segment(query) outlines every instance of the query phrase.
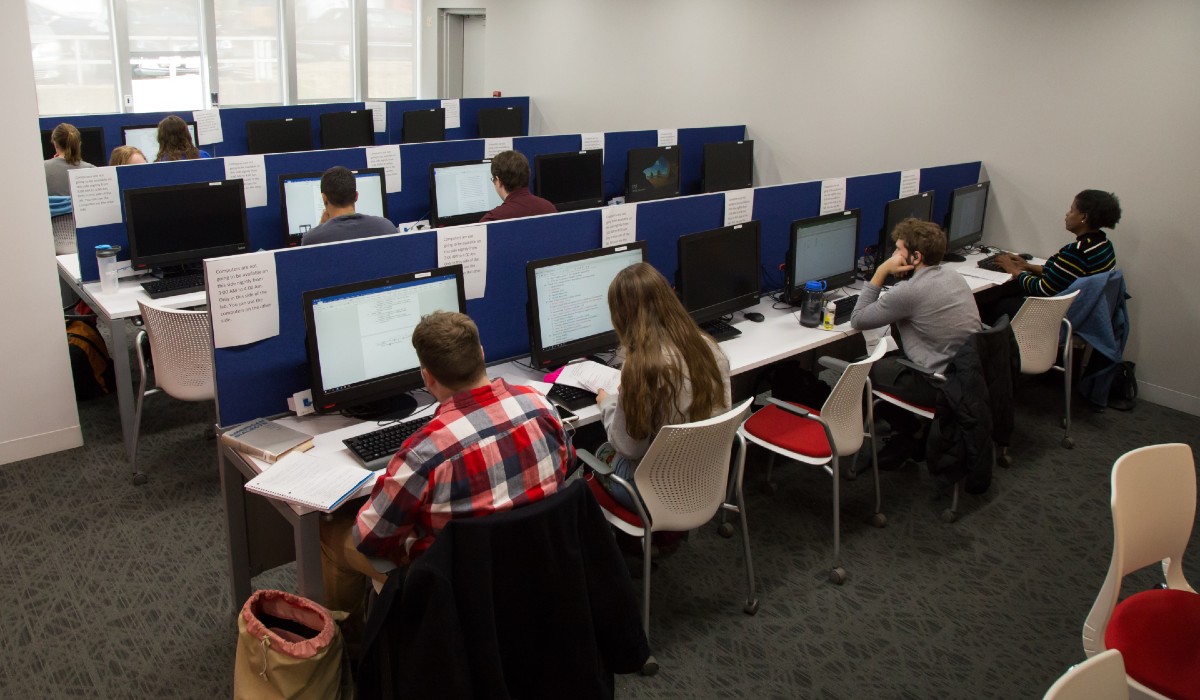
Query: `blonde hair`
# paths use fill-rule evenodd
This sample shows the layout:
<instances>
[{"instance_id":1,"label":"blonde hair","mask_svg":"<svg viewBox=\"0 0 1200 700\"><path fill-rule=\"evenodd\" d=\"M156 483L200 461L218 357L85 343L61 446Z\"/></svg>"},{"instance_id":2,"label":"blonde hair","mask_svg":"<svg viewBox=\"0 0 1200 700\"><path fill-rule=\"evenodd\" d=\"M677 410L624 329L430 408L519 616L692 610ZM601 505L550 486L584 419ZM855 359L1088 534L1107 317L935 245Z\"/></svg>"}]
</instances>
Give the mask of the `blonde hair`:
<instances>
[{"instance_id":1,"label":"blonde hair","mask_svg":"<svg viewBox=\"0 0 1200 700\"><path fill-rule=\"evenodd\" d=\"M181 118L175 115L170 115L161 120L158 125L157 137L159 148L156 162L170 161L188 159L196 159L200 157L199 151L193 142L187 123Z\"/></svg>"},{"instance_id":2,"label":"blonde hair","mask_svg":"<svg viewBox=\"0 0 1200 700\"><path fill-rule=\"evenodd\" d=\"M143 162L148 162L143 152L138 147L127 145L124 145L114 148L110 156L109 165L113 166L130 164L134 154L141 156Z\"/></svg>"},{"instance_id":3,"label":"blonde hair","mask_svg":"<svg viewBox=\"0 0 1200 700\"><path fill-rule=\"evenodd\" d=\"M82 159L81 151L82 147L80 131L70 123L61 123L52 130L51 140L63 159L71 165L79 165Z\"/></svg>"}]
</instances>

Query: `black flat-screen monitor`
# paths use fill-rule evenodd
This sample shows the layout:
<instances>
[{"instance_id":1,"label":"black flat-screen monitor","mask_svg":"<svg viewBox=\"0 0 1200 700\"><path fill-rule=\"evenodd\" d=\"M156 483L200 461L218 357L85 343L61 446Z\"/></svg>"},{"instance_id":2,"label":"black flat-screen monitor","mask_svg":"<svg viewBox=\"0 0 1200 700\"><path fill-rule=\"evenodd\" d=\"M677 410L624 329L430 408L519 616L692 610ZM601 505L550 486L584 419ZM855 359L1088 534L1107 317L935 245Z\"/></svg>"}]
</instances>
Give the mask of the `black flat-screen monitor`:
<instances>
[{"instance_id":1,"label":"black flat-screen monitor","mask_svg":"<svg viewBox=\"0 0 1200 700\"><path fill-rule=\"evenodd\" d=\"M603 150L590 150L575 152L536 155L534 161L534 193L554 203L559 212L570 211L603 206L604 198Z\"/></svg>"},{"instance_id":2,"label":"black flat-screen monitor","mask_svg":"<svg viewBox=\"0 0 1200 700\"><path fill-rule=\"evenodd\" d=\"M389 403L401 413L411 412L416 403L406 393L423 386L419 361L411 341L413 331L423 316L438 311L466 312L462 265L446 267L303 292L303 302L313 402L317 412L325 413L356 409L376 402Z\"/></svg>"},{"instance_id":3,"label":"black flat-screen monitor","mask_svg":"<svg viewBox=\"0 0 1200 700\"><path fill-rule=\"evenodd\" d=\"M685 308L699 324L754 305L759 301L761 264L760 255L760 226L758 220L744 223L704 232L682 236L677 239L678 265L676 276L676 290Z\"/></svg>"},{"instance_id":4,"label":"black flat-screen monitor","mask_svg":"<svg viewBox=\"0 0 1200 700\"><path fill-rule=\"evenodd\" d=\"M477 115L479 138L517 137L526 135L525 114L523 107L501 107L499 108L482 108L478 110Z\"/></svg>"},{"instance_id":5,"label":"black flat-screen monitor","mask_svg":"<svg viewBox=\"0 0 1200 700\"><path fill-rule=\"evenodd\" d=\"M210 258L244 252L249 248L243 180L237 179L125 190L124 194L125 218L133 269L138 270L189 265Z\"/></svg>"},{"instance_id":6,"label":"black flat-screen monitor","mask_svg":"<svg viewBox=\"0 0 1200 700\"><path fill-rule=\"evenodd\" d=\"M158 124L122 126L123 144L136 147L142 152L148 162L155 162L158 154ZM199 148L195 121L186 121L193 143Z\"/></svg>"},{"instance_id":7,"label":"black flat-screen monitor","mask_svg":"<svg viewBox=\"0 0 1200 700\"><path fill-rule=\"evenodd\" d=\"M662 146L658 147L630 149L627 156L626 187L626 202L638 202L678 196L680 192L681 175L680 170L680 150L678 146Z\"/></svg>"},{"instance_id":8,"label":"black flat-screen monitor","mask_svg":"<svg viewBox=\"0 0 1200 700\"><path fill-rule=\"evenodd\" d=\"M433 227L451 226L478 222L484 214L501 204L501 200L492 182L490 159L475 161L465 161L430 165L430 192L431 208L430 219Z\"/></svg>"},{"instance_id":9,"label":"black flat-screen monitor","mask_svg":"<svg viewBox=\"0 0 1200 700\"><path fill-rule=\"evenodd\" d=\"M321 148L326 149L362 147L375 145L372 110L354 110L345 112L335 112L320 114Z\"/></svg>"},{"instance_id":10,"label":"black flat-screen monitor","mask_svg":"<svg viewBox=\"0 0 1200 700\"><path fill-rule=\"evenodd\" d=\"M102 127L77 127L81 137L81 159L97 167L105 167L109 161L105 147ZM48 160L54 157L56 152L52 140L53 130L41 130L41 136L44 159Z\"/></svg>"},{"instance_id":11,"label":"black flat-screen monitor","mask_svg":"<svg viewBox=\"0 0 1200 700\"><path fill-rule=\"evenodd\" d=\"M307 116L281 119L247 121L245 127L249 154L262 154L307 151L313 149L311 121Z\"/></svg>"},{"instance_id":12,"label":"black flat-screen monitor","mask_svg":"<svg viewBox=\"0 0 1200 700\"><path fill-rule=\"evenodd\" d=\"M644 261L646 242L638 242L529 262L527 266L527 280L531 358L534 368L549 369L574 359L613 348L617 343L607 302L608 287L623 268Z\"/></svg>"},{"instance_id":13,"label":"black flat-screen monitor","mask_svg":"<svg viewBox=\"0 0 1200 700\"><path fill-rule=\"evenodd\" d=\"M927 191L890 201L885 205L884 216L884 223L876 250L877 263L881 263L893 254L896 246L891 237L892 232L901 221L910 218L914 218L923 221L931 221L934 198L934 191Z\"/></svg>"},{"instance_id":14,"label":"black flat-screen monitor","mask_svg":"<svg viewBox=\"0 0 1200 700\"><path fill-rule=\"evenodd\" d=\"M441 141L445 141L445 109L440 107L426 110L412 110L403 112L402 120L401 139L402 143L417 143Z\"/></svg>"},{"instance_id":15,"label":"black flat-screen monitor","mask_svg":"<svg viewBox=\"0 0 1200 700\"><path fill-rule=\"evenodd\" d=\"M322 172L280 174L280 196L285 246L300 246L303 235L319 224L324 208L320 187ZM384 168L365 168L350 171L355 175L357 193L356 212L387 218L386 182Z\"/></svg>"},{"instance_id":16,"label":"black flat-screen monitor","mask_svg":"<svg viewBox=\"0 0 1200 700\"><path fill-rule=\"evenodd\" d=\"M982 240L985 214L990 182L982 182L958 188L951 193L949 208L945 228L947 236L947 253L944 260L961 262L966 259L961 255L949 252L977 244Z\"/></svg>"},{"instance_id":17,"label":"black flat-screen monitor","mask_svg":"<svg viewBox=\"0 0 1200 700\"><path fill-rule=\"evenodd\" d=\"M792 232L789 250L785 265L785 290L789 303L798 304L803 295L806 283L810 281L823 282L827 290L847 285L855 279L857 258L856 254L859 224L859 209L854 209L795 221L792 225Z\"/></svg>"},{"instance_id":18,"label":"black flat-screen monitor","mask_svg":"<svg viewBox=\"0 0 1200 700\"><path fill-rule=\"evenodd\" d=\"M753 187L753 140L705 144L702 171L702 181L701 192L708 193L747 188Z\"/></svg>"}]
</instances>

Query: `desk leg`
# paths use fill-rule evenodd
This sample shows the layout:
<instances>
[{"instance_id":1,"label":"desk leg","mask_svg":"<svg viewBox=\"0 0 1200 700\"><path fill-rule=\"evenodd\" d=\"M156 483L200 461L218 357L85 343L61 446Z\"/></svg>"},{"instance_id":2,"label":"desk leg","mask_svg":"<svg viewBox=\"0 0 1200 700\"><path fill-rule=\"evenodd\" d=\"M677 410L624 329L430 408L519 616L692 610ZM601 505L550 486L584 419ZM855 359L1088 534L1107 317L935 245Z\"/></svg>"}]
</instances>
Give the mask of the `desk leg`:
<instances>
[{"instance_id":1,"label":"desk leg","mask_svg":"<svg viewBox=\"0 0 1200 700\"><path fill-rule=\"evenodd\" d=\"M218 446L218 468L225 509L229 552L231 602L234 610L238 610L250 596L251 590L250 564L244 483L241 473L232 462L225 457L223 449Z\"/></svg>"},{"instance_id":2,"label":"desk leg","mask_svg":"<svg viewBox=\"0 0 1200 700\"><path fill-rule=\"evenodd\" d=\"M131 470L135 469L136 442L134 421L135 401L129 357L131 320L119 317L108 322L113 341L112 356L114 366L120 418L124 443ZM144 483L145 479L139 480L135 472L134 483Z\"/></svg>"},{"instance_id":3,"label":"desk leg","mask_svg":"<svg viewBox=\"0 0 1200 700\"><path fill-rule=\"evenodd\" d=\"M296 555L297 576L300 595L310 599L322 605L325 604L323 585L320 537L320 518L322 514L318 512L312 512L299 517L294 530L294 543Z\"/></svg>"}]
</instances>

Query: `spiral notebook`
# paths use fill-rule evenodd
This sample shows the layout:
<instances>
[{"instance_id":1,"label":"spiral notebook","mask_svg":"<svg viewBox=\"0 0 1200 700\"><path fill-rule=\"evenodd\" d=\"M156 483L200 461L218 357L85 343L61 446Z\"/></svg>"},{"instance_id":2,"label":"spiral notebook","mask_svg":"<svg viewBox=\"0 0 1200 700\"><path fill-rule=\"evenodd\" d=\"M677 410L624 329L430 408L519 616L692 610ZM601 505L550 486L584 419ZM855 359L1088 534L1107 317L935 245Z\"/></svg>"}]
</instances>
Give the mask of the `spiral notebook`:
<instances>
[{"instance_id":1,"label":"spiral notebook","mask_svg":"<svg viewBox=\"0 0 1200 700\"><path fill-rule=\"evenodd\" d=\"M325 463L306 453L293 452L282 458L273 465L245 484L247 491L325 512L332 512L367 482L378 475L355 465Z\"/></svg>"}]
</instances>

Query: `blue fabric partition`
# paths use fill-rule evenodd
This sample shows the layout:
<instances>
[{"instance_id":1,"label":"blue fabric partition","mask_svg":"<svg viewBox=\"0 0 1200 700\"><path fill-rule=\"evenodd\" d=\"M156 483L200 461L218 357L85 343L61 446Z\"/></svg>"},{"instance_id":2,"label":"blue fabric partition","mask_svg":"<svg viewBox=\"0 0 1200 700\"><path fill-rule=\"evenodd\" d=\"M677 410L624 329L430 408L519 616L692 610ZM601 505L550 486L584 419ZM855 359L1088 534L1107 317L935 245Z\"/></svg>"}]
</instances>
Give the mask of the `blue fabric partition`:
<instances>
[{"instance_id":1,"label":"blue fabric partition","mask_svg":"<svg viewBox=\"0 0 1200 700\"><path fill-rule=\"evenodd\" d=\"M395 210L389 212L393 222L409 222L428 218L430 210L430 165L482 159L484 152L484 140L467 140L401 145L402 179L402 197Z\"/></svg>"},{"instance_id":2,"label":"blue fabric partition","mask_svg":"<svg viewBox=\"0 0 1200 700\"><path fill-rule=\"evenodd\" d=\"M524 126L524 133L529 134L529 97L478 98L464 98L460 100L460 127L445 130L445 140L479 139L478 126L478 109L483 108L522 107L525 115ZM433 109L441 107L441 99L426 99L424 100L405 100L391 101L387 103L388 115L387 129L390 143L397 144L402 143L403 112Z\"/></svg>"},{"instance_id":3,"label":"blue fabric partition","mask_svg":"<svg viewBox=\"0 0 1200 700\"><path fill-rule=\"evenodd\" d=\"M704 144L738 141L745 140L745 126L729 126L698 129L686 128L678 130L678 143L681 150L681 194L695 194L701 192L701 185Z\"/></svg>"},{"instance_id":4,"label":"blue fabric partition","mask_svg":"<svg viewBox=\"0 0 1200 700\"><path fill-rule=\"evenodd\" d=\"M280 311L280 335L245 346L214 351L219 418L223 426L286 411L286 398L309 386L301 297L306 290L431 268L437 264L436 232L423 232L275 252ZM596 248L601 242L602 211L592 210L498 222L488 225L488 271L485 297L468 302L468 313L477 321L489 363L528 353L526 262ZM676 241L679 236L719 227L723 222L724 195L719 193L640 203L638 207L638 239L648 241L648 259L671 280L676 270ZM787 250L791 221L816 215L819 211L820 181L757 188L753 217L761 222L764 290L778 287L783 278L777 269ZM897 196L900 176L898 172L847 178L847 205L863 210L863 239L877 238L884 204ZM922 169L922 190L934 189L938 198L948 197L951 190L978 181L980 162Z\"/></svg>"},{"instance_id":5,"label":"blue fabric partition","mask_svg":"<svg viewBox=\"0 0 1200 700\"><path fill-rule=\"evenodd\" d=\"M624 194L627 162L627 151L633 148L643 148L657 146L657 131L642 131L610 132L605 134L604 173L604 191L605 201Z\"/></svg>"},{"instance_id":6,"label":"blue fabric partition","mask_svg":"<svg viewBox=\"0 0 1200 700\"><path fill-rule=\"evenodd\" d=\"M981 171L981 162L976 162L958 164L922 169L920 179L920 191L935 191L932 220L940 225L945 224L945 218L948 213L951 193L957 188L978 182Z\"/></svg>"}]
</instances>

